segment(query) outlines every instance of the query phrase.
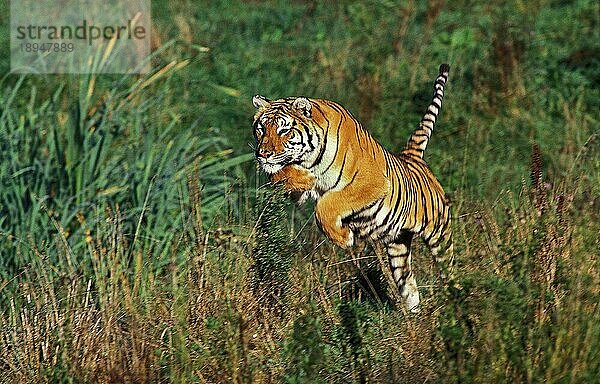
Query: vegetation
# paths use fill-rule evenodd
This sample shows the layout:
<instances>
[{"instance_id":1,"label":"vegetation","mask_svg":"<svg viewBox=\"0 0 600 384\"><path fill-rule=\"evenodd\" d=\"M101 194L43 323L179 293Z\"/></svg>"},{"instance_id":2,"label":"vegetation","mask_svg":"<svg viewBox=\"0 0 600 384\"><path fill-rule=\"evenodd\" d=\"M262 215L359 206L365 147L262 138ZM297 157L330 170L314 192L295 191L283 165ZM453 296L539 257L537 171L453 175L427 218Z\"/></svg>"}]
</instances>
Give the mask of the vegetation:
<instances>
[{"instance_id":1,"label":"vegetation","mask_svg":"<svg viewBox=\"0 0 600 384\"><path fill-rule=\"evenodd\" d=\"M600 156L598 111L600 107L600 11L597 2L587 0L483 3L458 2L202 2L153 0L153 71L146 75L10 76L8 56L0 58L0 124L0 382L412 383L417 382L458 383L593 383L600 374ZM442 288L427 250L417 240L414 251L423 308L417 316L405 312L384 278L376 250L367 242L345 253L331 245L315 227L310 204L298 208L265 181L252 162L251 98L256 92L271 98L302 95L334 99L349 108L387 148L402 148L429 100L438 64L451 63L445 106L425 157L452 198L459 290ZM8 53L8 3L0 0L0 46Z\"/></svg>"}]
</instances>

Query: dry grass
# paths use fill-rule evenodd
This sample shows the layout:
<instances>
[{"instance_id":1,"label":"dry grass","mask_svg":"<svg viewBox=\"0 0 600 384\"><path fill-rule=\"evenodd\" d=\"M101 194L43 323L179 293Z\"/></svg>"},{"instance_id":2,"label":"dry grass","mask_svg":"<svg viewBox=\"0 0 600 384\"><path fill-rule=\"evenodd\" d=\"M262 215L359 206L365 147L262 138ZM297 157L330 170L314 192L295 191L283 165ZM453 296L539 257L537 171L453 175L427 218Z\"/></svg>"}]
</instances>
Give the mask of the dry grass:
<instances>
[{"instance_id":1,"label":"dry grass","mask_svg":"<svg viewBox=\"0 0 600 384\"><path fill-rule=\"evenodd\" d=\"M119 210L107 211L103 223L85 231L92 273L68 261L74 251L65 244L60 265L49 265L43 250L31 245L38 259L17 277L14 293L3 292L8 308L0 315L2 382L41 382L71 379L77 382L153 382L180 381L249 383L304 382L465 382L493 382L506 379L516 382L582 382L598 369L598 281L597 255L588 252L599 244L588 236L598 230L598 212L582 212L578 206L585 203L585 184L548 190L543 180L538 150L534 146L532 160L532 187L524 187L519 196L505 195L492 207L480 207L464 214L457 223L461 291L448 292L436 286L431 261L420 251L416 259L424 299L419 316L409 316L395 303L383 276L371 273L380 266L373 251L345 256L310 231L303 235L303 248L295 251L285 290L276 307L265 305L265 298L253 287L252 248L256 246L254 228L238 227L226 236L223 230L202 230L200 192L190 176L190 203L182 207L188 223L170 249L174 261L163 270L155 270L150 261L154 255L140 253L134 242L122 233ZM186 263L176 263L183 252Z\"/></svg>"}]
</instances>

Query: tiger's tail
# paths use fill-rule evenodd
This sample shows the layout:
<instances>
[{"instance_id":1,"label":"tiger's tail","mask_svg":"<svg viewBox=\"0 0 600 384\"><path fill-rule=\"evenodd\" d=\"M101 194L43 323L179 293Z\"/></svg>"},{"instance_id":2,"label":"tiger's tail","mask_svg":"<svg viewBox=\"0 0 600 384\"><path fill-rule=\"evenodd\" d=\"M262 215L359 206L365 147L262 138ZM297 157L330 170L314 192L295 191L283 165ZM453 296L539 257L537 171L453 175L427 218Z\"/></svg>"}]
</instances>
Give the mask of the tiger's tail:
<instances>
[{"instance_id":1,"label":"tiger's tail","mask_svg":"<svg viewBox=\"0 0 600 384\"><path fill-rule=\"evenodd\" d=\"M418 128L411 136L403 152L403 153L421 158L422 158L435 125L438 114L441 108L444 92L444 88L447 81L450 67L448 64L442 64L439 68L439 74L434 85L434 94L433 99L428 107L426 112L421 120Z\"/></svg>"}]
</instances>

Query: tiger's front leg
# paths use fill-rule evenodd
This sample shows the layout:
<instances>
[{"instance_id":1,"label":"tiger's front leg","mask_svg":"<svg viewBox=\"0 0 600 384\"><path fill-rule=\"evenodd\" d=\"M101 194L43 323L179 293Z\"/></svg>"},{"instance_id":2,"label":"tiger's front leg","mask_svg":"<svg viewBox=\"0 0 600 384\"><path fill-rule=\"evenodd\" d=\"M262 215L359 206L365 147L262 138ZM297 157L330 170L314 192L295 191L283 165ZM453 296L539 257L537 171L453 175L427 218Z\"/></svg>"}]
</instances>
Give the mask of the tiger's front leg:
<instances>
[{"instance_id":1,"label":"tiger's front leg","mask_svg":"<svg viewBox=\"0 0 600 384\"><path fill-rule=\"evenodd\" d=\"M316 181L316 177L311 172L306 169L296 165L287 165L277 172L273 174L270 178L273 183L282 183L285 190L291 192L304 192L312 190L314 188Z\"/></svg>"},{"instance_id":2,"label":"tiger's front leg","mask_svg":"<svg viewBox=\"0 0 600 384\"><path fill-rule=\"evenodd\" d=\"M315 215L319 226L328 238L337 245L343 248L351 247L354 243L354 233L346 226L342 226L342 220L346 217L366 206L384 197L387 191L387 180L383 178L368 181L369 183L361 183L358 179L341 190L337 191L328 191L318 200L315 209Z\"/></svg>"}]
</instances>

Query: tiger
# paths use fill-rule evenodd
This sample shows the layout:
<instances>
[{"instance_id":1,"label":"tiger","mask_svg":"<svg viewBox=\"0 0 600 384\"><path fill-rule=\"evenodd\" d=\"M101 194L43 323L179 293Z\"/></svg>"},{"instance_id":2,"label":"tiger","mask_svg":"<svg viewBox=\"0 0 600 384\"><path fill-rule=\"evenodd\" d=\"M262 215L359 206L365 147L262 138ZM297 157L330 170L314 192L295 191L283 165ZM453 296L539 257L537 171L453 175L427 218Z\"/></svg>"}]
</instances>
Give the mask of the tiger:
<instances>
[{"instance_id":1,"label":"tiger","mask_svg":"<svg viewBox=\"0 0 600 384\"><path fill-rule=\"evenodd\" d=\"M405 147L398 153L392 153L384 148L347 109L333 101L303 97L288 97L272 101L259 94L251 99L256 110L253 123L253 133L256 141L255 156L259 165L273 183L281 183L288 192L300 193L300 202L310 198L316 199L315 216L318 226L329 240L343 248L353 247L356 238L370 239L383 245L386 250L393 279L408 310L418 313L420 299L415 277L412 270L411 243L415 235L420 236L429 247L442 276L448 278L454 264L450 205L441 185L424 160L423 156L440 111L450 68L448 64L442 64L434 84L434 95L416 130L411 135ZM451 255L447 261L445 255Z\"/></svg>"}]
</instances>

